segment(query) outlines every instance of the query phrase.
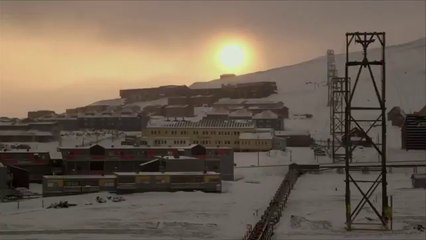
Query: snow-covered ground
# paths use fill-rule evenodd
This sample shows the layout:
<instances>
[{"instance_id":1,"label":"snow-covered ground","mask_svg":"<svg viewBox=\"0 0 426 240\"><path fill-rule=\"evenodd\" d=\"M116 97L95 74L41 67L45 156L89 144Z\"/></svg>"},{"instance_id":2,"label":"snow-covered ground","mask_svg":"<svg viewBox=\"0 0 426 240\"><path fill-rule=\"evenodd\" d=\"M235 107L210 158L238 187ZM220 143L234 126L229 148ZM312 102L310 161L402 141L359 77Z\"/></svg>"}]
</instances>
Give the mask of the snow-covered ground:
<instances>
[{"instance_id":1,"label":"snow-covered ground","mask_svg":"<svg viewBox=\"0 0 426 240\"><path fill-rule=\"evenodd\" d=\"M125 195L126 201L117 203L111 202L100 204L95 201L96 196L106 196L111 194L102 193L60 197L53 197L21 201L19 210L16 202L0 203L0 239L66 239L205 239L238 239L245 233L247 224L254 224L258 219L272 197L287 171L287 167L242 168L236 168L237 182L223 182L223 193L184 192L164 193L158 193L154 192ZM260 165L287 165L290 161L290 152L272 151L268 153L264 152L259 153L259 159ZM239 167L257 165L258 153L235 153L235 161ZM42 208L42 200L45 207L54 202L65 200L79 205L65 209L48 209ZM306 161L312 161L310 149L301 149L292 151L292 160L299 159ZM41 188L32 184L32 188ZM84 205L90 202L93 205Z\"/></svg>"},{"instance_id":2,"label":"snow-covered ground","mask_svg":"<svg viewBox=\"0 0 426 240\"><path fill-rule=\"evenodd\" d=\"M393 196L393 231L362 231L358 230L350 232L345 231L345 186L344 181L345 175L337 173L331 170L320 174L306 174L301 176L298 180L290 196L282 218L275 231L275 239L360 239L426 239L426 231L422 232L414 229L418 224L426 226L426 189L413 189L410 178L412 169L394 169L388 176L388 195ZM360 222L374 222L367 219L376 219L370 207L361 212L359 218ZM359 179L374 178L378 173L373 173L366 175L360 174L353 174L354 179ZM377 191L371 198L374 204L381 199L381 191ZM358 191L353 190L352 194L355 199L360 200L360 195ZM355 208L355 200L351 206ZM361 185L364 190L366 192L365 186Z\"/></svg>"}]
</instances>

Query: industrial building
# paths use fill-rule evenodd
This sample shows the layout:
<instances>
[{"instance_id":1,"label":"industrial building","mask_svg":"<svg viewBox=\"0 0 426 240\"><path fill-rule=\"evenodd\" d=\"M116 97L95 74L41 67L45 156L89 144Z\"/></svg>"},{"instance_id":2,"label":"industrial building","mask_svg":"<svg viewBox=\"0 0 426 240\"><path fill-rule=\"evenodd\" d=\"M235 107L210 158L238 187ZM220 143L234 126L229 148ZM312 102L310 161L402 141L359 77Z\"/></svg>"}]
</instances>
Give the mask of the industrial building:
<instances>
[{"instance_id":1,"label":"industrial building","mask_svg":"<svg viewBox=\"0 0 426 240\"><path fill-rule=\"evenodd\" d=\"M223 85L219 88L215 88L193 89L183 85L176 86L176 85L163 86L155 88L131 89L120 90L120 97L125 100L126 103L154 100L162 98L172 98L171 102L176 101L180 102L176 105L182 105L184 100L179 100L175 97L185 97L204 96L199 98L200 100L207 101L204 103L209 104L213 99L226 98L262 98L270 95L276 93L277 87L275 82L254 82L252 83L244 83ZM188 102L184 103L188 105Z\"/></svg>"},{"instance_id":2,"label":"industrial building","mask_svg":"<svg viewBox=\"0 0 426 240\"><path fill-rule=\"evenodd\" d=\"M423 108L422 111L417 112L414 114L407 114L403 125L401 129L401 138L402 148L408 150L426 150L426 108Z\"/></svg>"},{"instance_id":3,"label":"industrial building","mask_svg":"<svg viewBox=\"0 0 426 240\"><path fill-rule=\"evenodd\" d=\"M126 146L116 147L112 146L106 147L99 145L94 145L89 147L62 147L58 149L62 152L63 162L64 174L94 175L107 174L111 174L118 171L122 172L147 171L188 171L192 170L197 171L212 171L219 172L224 180L233 180L234 176L233 168L234 164L233 152L231 148L221 147L206 147L199 145L195 145L176 147L158 147L144 146L134 147Z\"/></svg>"}]
</instances>

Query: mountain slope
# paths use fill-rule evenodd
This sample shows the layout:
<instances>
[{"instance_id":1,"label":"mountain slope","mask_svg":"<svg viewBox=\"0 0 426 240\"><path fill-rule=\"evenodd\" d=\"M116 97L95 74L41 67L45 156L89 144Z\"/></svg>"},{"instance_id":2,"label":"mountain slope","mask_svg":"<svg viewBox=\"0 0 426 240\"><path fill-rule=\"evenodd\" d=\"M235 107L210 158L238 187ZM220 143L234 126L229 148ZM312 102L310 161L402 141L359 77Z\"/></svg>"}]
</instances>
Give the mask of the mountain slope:
<instances>
[{"instance_id":1,"label":"mountain slope","mask_svg":"<svg viewBox=\"0 0 426 240\"><path fill-rule=\"evenodd\" d=\"M327 101L326 72L326 57L324 56L309 61L286 67L277 68L265 71L241 75L231 79L220 79L207 82L196 82L190 87L197 88L218 87L224 83L236 83L262 81L277 81L278 93L267 98L270 99L283 101L289 108L291 113L312 113L315 119L301 123L305 126L290 126L290 127L310 129L313 133L317 132L321 135L325 136L328 131L329 117L329 109L326 105ZM387 108L389 109L395 106L400 106L404 111L409 112L417 111L425 105L426 101L426 39L424 38L404 44L386 47L386 88ZM359 104L368 105L374 105L376 100L371 82L366 70L363 70L358 87L359 91L354 101ZM345 54L337 54L335 57L339 76L344 76ZM379 56L380 49L372 49L368 51L369 56L374 57ZM358 59L362 56L360 52L353 52L350 56ZM355 71L349 75L355 80ZM378 73L375 77L381 77ZM290 125L293 123L288 121Z\"/></svg>"}]
</instances>

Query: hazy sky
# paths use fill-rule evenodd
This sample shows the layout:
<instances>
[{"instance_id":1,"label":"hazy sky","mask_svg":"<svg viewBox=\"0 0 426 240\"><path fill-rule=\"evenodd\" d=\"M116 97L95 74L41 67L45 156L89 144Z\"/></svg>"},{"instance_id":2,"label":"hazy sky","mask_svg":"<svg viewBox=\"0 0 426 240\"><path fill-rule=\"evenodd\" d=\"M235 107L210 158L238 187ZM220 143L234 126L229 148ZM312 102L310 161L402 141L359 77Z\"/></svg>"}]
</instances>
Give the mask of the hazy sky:
<instances>
[{"instance_id":1,"label":"hazy sky","mask_svg":"<svg viewBox=\"0 0 426 240\"><path fill-rule=\"evenodd\" d=\"M344 51L345 31L387 31L387 44L397 44L425 37L425 1L311 1L265 2L219 1L182 2L96 1L91 2L83 1L32 1L24 2L0 1L0 116L25 116L28 110L51 109L61 113L67 108L85 105L101 99L116 98L120 88L150 87L165 84L189 84L195 81L205 81L217 78L221 73L232 72L240 74L297 63L325 54L326 49L331 48L338 52ZM244 47L247 56L245 64L236 70L227 69L216 59L220 48L229 42L236 43Z\"/></svg>"}]
</instances>

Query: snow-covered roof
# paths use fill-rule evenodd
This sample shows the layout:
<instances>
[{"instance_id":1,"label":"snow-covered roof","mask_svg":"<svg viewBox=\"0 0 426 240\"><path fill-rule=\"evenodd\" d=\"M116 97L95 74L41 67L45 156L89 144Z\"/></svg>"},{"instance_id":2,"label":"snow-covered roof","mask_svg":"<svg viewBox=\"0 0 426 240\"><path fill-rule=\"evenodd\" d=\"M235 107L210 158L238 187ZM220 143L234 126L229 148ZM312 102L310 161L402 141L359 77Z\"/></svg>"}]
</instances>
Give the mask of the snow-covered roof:
<instances>
[{"instance_id":1,"label":"snow-covered roof","mask_svg":"<svg viewBox=\"0 0 426 240\"><path fill-rule=\"evenodd\" d=\"M262 99L248 99L243 103L248 104L282 104L282 102L278 102L270 100Z\"/></svg>"},{"instance_id":2,"label":"snow-covered roof","mask_svg":"<svg viewBox=\"0 0 426 240\"><path fill-rule=\"evenodd\" d=\"M305 135L310 135L309 131L303 130L285 130L283 131L275 131L275 135L278 136L293 136L298 135L296 136Z\"/></svg>"},{"instance_id":3,"label":"snow-covered roof","mask_svg":"<svg viewBox=\"0 0 426 240\"><path fill-rule=\"evenodd\" d=\"M114 172L113 174L117 176L140 176L149 175L147 176L156 175L198 175L220 175L220 173L210 171L205 173L201 171L197 172Z\"/></svg>"},{"instance_id":4,"label":"snow-covered roof","mask_svg":"<svg viewBox=\"0 0 426 240\"><path fill-rule=\"evenodd\" d=\"M234 111L229 114L229 116L234 117L252 117L252 113L246 109L241 109Z\"/></svg>"},{"instance_id":5,"label":"snow-covered roof","mask_svg":"<svg viewBox=\"0 0 426 240\"><path fill-rule=\"evenodd\" d=\"M227 120L207 119L203 119L197 122L183 121L149 121L146 128L254 128L255 126L254 122L250 120Z\"/></svg>"},{"instance_id":6,"label":"snow-covered roof","mask_svg":"<svg viewBox=\"0 0 426 240\"><path fill-rule=\"evenodd\" d=\"M266 110L254 115L253 118L254 119L278 119L278 115L273 112L269 110Z\"/></svg>"},{"instance_id":7,"label":"snow-covered roof","mask_svg":"<svg viewBox=\"0 0 426 240\"><path fill-rule=\"evenodd\" d=\"M226 98L222 98L220 99L216 102L213 104L242 104L247 100L243 99L236 99Z\"/></svg>"},{"instance_id":8,"label":"snow-covered roof","mask_svg":"<svg viewBox=\"0 0 426 240\"><path fill-rule=\"evenodd\" d=\"M155 156L156 158L160 158L170 160L190 160L197 159L199 158L188 156Z\"/></svg>"},{"instance_id":9,"label":"snow-covered roof","mask_svg":"<svg viewBox=\"0 0 426 240\"><path fill-rule=\"evenodd\" d=\"M111 106L120 106L124 104L125 103L125 99L123 98L116 98L118 99L101 100L93 103L87 106L104 106L106 105Z\"/></svg>"},{"instance_id":10,"label":"snow-covered roof","mask_svg":"<svg viewBox=\"0 0 426 240\"><path fill-rule=\"evenodd\" d=\"M46 175L42 177L46 179L112 179L117 177L114 175Z\"/></svg>"},{"instance_id":11,"label":"snow-covered roof","mask_svg":"<svg viewBox=\"0 0 426 240\"><path fill-rule=\"evenodd\" d=\"M0 136L52 136L54 135L50 132L34 130L1 130L0 132Z\"/></svg>"},{"instance_id":12,"label":"snow-covered roof","mask_svg":"<svg viewBox=\"0 0 426 240\"><path fill-rule=\"evenodd\" d=\"M190 105L168 105L164 108L185 108L189 106Z\"/></svg>"},{"instance_id":13,"label":"snow-covered roof","mask_svg":"<svg viewBox=\"0 0 426 240\"><path fill-rule=\"evenodd\" d=\"M228 115L229 113L229 111L224 108L219 107L215 107L217 108L213 108L210 112L207 112L207 115Z\"/></svg>"}]
</instances>

